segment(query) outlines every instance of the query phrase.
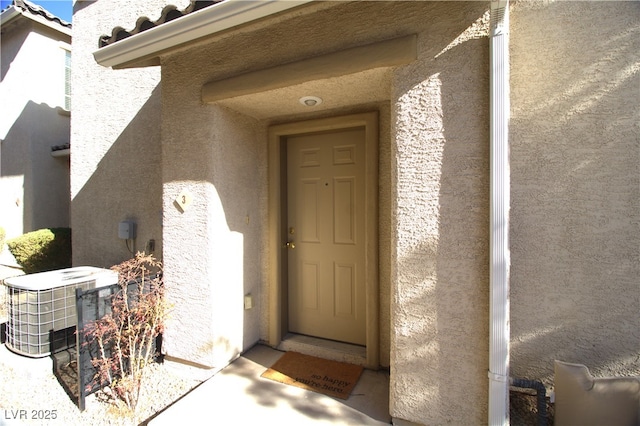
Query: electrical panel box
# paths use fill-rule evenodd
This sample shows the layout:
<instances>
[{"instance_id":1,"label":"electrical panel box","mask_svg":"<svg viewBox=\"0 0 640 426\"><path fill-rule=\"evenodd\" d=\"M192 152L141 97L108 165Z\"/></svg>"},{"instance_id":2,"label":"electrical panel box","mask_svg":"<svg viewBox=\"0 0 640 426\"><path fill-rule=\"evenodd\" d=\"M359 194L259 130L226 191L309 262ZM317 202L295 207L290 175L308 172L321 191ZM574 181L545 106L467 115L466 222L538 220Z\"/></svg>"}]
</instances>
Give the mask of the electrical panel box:
<instances>
[{"instance_id":1,"label":"electrical panel box","mask_svg":"<svg viewBox=\"0 0 640 426\"><path fill-rule=\"evenodd\" d=\"M253 302L252 295L250 294L248 294L244 296L244 309L247 310L252 309L253 307Z\"/></svg>"},{"instance_id":2,"label":"electrical panel box","mask_svg":"<svg viewBox=\"0 0 640 426\"><path fill-rule=\"evenodd\" d=\"M121 239L136 239L136 226L135 222L131 221L124 221L119 223L118 232L118 237Z\"/></svg>"}]
</instances>

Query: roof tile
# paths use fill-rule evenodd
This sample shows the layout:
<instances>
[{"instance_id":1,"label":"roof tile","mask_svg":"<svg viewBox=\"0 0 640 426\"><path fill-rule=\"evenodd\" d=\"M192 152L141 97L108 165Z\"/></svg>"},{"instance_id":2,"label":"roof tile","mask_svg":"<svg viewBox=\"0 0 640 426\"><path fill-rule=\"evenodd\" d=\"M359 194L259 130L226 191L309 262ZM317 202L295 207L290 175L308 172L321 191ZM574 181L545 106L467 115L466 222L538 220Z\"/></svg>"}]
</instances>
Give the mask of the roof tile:
<instances>
[{"instance_id":1,"label":"roof tile","mask_svg":"<svg viewBox=\"0 0 640 426\"><path fill-rule=\"evenodd\" d=\"M99 48L104 47L121 40L161 25L212 5L225 0L191 0L191 4L182 11L178 10L175 6L171 5L166 6L162 11L161 17L157 21L152 21L146 17L140 17L136 22L135 28L131 30L126 30L120 26L113 28L111 35L102 35L99 40Z\"/></svg>"},{"instance_id":2,"label":"roof tile","mask_svg":"<svg viewBox=\"0 0 640 426\"><path fill-rule=\"evenodd\" d=\"M50 21L56 22L65 27L69 28L73 27L71 23L67 22L52 14L40 6L33 3L27 0L13 0L12 5L17 8L35 15L39 15Z\"/></svg>"}]
</instances>

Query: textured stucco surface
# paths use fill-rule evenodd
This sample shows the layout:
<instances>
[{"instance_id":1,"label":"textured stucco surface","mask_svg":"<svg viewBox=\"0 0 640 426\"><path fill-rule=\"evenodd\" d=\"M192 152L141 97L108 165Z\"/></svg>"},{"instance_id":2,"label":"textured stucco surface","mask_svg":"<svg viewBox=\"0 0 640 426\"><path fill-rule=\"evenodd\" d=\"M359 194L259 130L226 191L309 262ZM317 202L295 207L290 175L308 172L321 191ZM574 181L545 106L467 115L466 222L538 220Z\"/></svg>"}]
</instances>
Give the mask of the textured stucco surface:
<instances>
[{"instance_id":1,"label":"textured stucco surface","mask_svg":"<svg viewBox=\"0 0 640 426\"><path fill-rule=\"evenodd\" d=\"M511 16L511 171L512 175L511 252L511 375L541 380L550 385L553 379L553 359L586 364L595 376L640 374L640 175L639 123L640 117L640 8L637 2L519 2L513 6Z\"/></svg>"},{"instance_id":2,"label":"textured stucco surface","mask_svg":"<svg viewBox=\"0 0 640 426\"><path fill-rule=\"evenodd\" d=\"M200 41L194 46L162 57L162 77L158 67L115 71L99 67L90 56L100 35L147 14L152 20L165 4L162 0L144 2L104 1L76 3L74 22L74 115L72 119L74 262L105 266L129 256L116 234L117 222L129 216L139 221L139 245L151 238L162 240L168 292L176 308L166 334L166 354L210 367L221 367L239 352L268 335L267 129L273 124L375 110L380 114L379 215L381 364L391 367L390 408L393 417L420 424L485 424L487 417L489 238L489 81L488 4L484 2L322 2ZM512 5L511 22L511 360L512 375L551 382L553 358L584 363L596 374L638 374L640 207L638 103L639 10L636 3L519 2ZM309 82L208 105L201 103L202 85L242 73L408 34L418 34L418 60L402 68L363 72L355 85L349 76ZM310 90L322 92L323 104L310 112L294 102ZM186 190L194 201L182 212L173 201ZM243 310L243 295L252 294L255 307ZM189 2L173 2L181 9Z\"/></svg>"},{"instance_id":3,"label":"textured stucco surface","mask_svg":"<svg viewBox=\"0 0 640 426\"><path fill-rule=\"evenodd\" d=\"M488 49L484 3L465 4L372 2L357 4L342 3L311 5L314 14L300 12L287 19L281 17L245 27L236 33L223 35L163 59L163 153L165 262L169 270L181 270L176 276L167 275L168 281L181 283L173 294L186 313L177 315L182 325L167 332L168 353L210 365L238 350L238 330L226 329L204 310L226 291L229 315L244 319L243 344L267 338L268 310L266 279L267 216L266 199L267 125L369 110L380 111L380 212L381 358L383 365L391 365L392 416L429 425L448 422L482 423L486 417L488 238ZM202 105L199 94L203 85L232 75L407 34L418 34L419 57L416 63L351 86L348 77L327 79L228 100L218 105ZM323 104L313 114L285 104L284 98L294 103L310 89L322 89ZM183 188L190 188L195 200L188 212L180 213L171 201ZM241 294L249 292L261 298L260 308L242 312ZM240 239L227 253L225 265L212 258L230 239ZM228 274L230 265L245 272L240 281ZM224 344L207 353L208 341ZM194 339L204 352L188 346ZM194 331L187 336L177 330L186 328ZM201 312L196 319L186 317L188 313ZM333 31L318 31L330 25Z\"/></svg>"},{"instance_id":4,"label":"textured stucco surface","mask_svg":"<svg viewBox=\"0 0 640 426\"><path fill-rule=\"evenodd\" d=\"M76 2L73 23L73 50L72 73L73 107L71 134L73 153L71 157L71 186L73 242L73 264L108 267L130 257L131 251L144 250L148 240L154 239L156 243L155 254L160 258L162 251L162 201L160 128L161 114L160 67L128 70L114 70L100 66L94 61L92 53L97 49L99 36L110 33L115 26L133 26L140 16L158 17L166 2L162 0L135 2L120 0L100 0L95 2ZM137 224L137 238L133 247L127 248L124 240L118 239L118 222L133 219Z\"/></svg>"},{"instance_id":5,"label":"textured stucco surface","mask_svg":"<svg viewBox=\"0 0 640 426\"><path fill-rule=\"evenodd\" d=\"M103 266L128 255L114 233L118 221L130 216L139 221L142 242L162 233L167 288L175 309L164 339L167 355L212 367L220 367L239 352L268 335L267 271L267 128L272 124L375 110L380 113L379 215L381 364L391 366L391 413L395 418L422 423L482 423L486 417L488 188L487 138L488 46L486 39L485 3L412 2L320 3L199 42L197 46L162 58L162 89L159 68L115 71L98 67L90 56L99 35L144 15L151 17L160 3L99 2L78 4L74 22L80 59L74 73L78 97L72 140L81 147L73 159L74 233L75 261ZM349 76L304 84L217 105L202 105L201 88L205 83L241 73L410 34L418 34L418 61L401 69L362 73L362 79L351 88ZM282 103L283 94L295 101L310 89L323 89L324 103L316 110L294 109ZM184 212L173 200L185 190L194 200ZM262 106L258 114L251 113L251 101L267 104L274 99L272 112ZM255 308L243 311L242 296L251 292ZM153 220L162 211L163 228ZM108 12L116 9L122 13L115 17Z\"/></svg>"},{"instance_id":6,"label":"textured stucco surface","mask_svg":"<svg viewBox=\"0 0 640 426\"><path fill-rule=\"evenodd\" d=\"M68 227L70 202L69 191L69 158L53 158L50 154L52 145L62 145L69 142L69 115L62 110L64 103L64 83L65 51L62 47L70 48L70 36L33 22L29 19L19 17L2 28L0 59L2 77L0 85L0 206L0 226L5 227L8 239L30 231L47 227Z\"/></svg>"},{"instance_id":7,"label":"textured stucco surface","mask_svg":"<svg viewBox=\"0 0 640 426\"><path fill-rule=\"evenodd\" d=\"M261 260L263 244L262 223L266 201L266 147L256 143L256 120L217 107L200 105L196 91L194 96L174 97L163 105L165 111L187 127L176 126L174 120L165 120L163 127L164 234L165 278L175 310L171 323L166 332L165 349L168 355L212 367L223 367L229 360L258 341L260 328L259 304L262 294L261 283L264 279ZM182 213L172 202L183 189L193 194L193 204ZM168 71L162 77L169 90L189 91L180 82L183 78ZM242 306L245 293L253 295L255 307L245 311Z\"/></svg>"},{"instance_id":8,"label":"textured stucco surface","mask_svg":"<svg viewBox=\"0 0 640 426\"><path fill-rule=\"evenodd\" d=\"M487 17L481 3L458 11L449 5L441 10L431 27L420 36L418 62L398 71L394 82L395 164L396 195L392 236L394 241L392 302L391 403L394 416L422 424L483 424L486 420L487 394L488 330L488 72Z\"/></svg>"}]
</instances>

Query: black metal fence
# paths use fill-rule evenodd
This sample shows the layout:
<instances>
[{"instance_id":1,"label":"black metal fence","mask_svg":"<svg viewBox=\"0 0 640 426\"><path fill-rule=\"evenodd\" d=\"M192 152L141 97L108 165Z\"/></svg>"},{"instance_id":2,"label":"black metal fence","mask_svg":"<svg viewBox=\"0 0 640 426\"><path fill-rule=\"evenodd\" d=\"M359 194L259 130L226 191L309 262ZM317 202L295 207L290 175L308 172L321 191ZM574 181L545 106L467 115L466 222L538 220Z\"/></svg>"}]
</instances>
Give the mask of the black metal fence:
<instances>
[{"instance_id":1,"label":"black metal fence","mask_svg":"<svg viewBox=\"0 0 640 426\"><path fill-rule=\"evenodd\" d=\"M55 374L69 396L76 401L79 409L84 412L86 397L99 390L109 383L99 381L96 376L97 370L91 361L100 356L97 342L91 338L89 325L93 322L102 318L111 312L113 297L122 290L120 284L115 284L108 286L84 290L77 288L75 294L76 300L77 327L57 332L52 331L51 340L52 354ZM132 281L127 288L127 293L130 301L135 302L139 286L139 281ZM160 347L159 338L155 342L154 350ZM107 357L110 353L110 348L106 348ZM147 278L149 283L154 277L152 276ZM142 291L148 291L148 286Z\"/></svg>"},{"instance_id":2,"label":"black metal fence","mask_svg":"<svg viewBox=\"0 0 640 426\"><path fill-rule=\"evenodd\" d=\"M105 287L86 290L76 289L77 332L76 339L77 383L78 408L83 412L85 408L85 398L103 387L106 383L101 383L95 380L97 371L92 363L92 359L99 357L99 348L97 344L89 335L87 325L103 317L111 311L112 298L122 287L118 284Z\"/></svg>"}]
</instances>

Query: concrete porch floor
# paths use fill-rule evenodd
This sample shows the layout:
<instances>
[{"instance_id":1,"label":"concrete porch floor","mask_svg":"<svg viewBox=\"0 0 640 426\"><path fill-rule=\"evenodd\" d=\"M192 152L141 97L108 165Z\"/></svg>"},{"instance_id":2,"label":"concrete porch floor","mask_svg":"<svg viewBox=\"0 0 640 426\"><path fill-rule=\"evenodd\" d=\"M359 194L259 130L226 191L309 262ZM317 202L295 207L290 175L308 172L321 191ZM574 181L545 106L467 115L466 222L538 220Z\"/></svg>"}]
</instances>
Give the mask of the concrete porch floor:
<instances>
[{"instance_id":1,"label":"concrete porch floor","mask_svg":"<svg viewBox=\"0 0 640 426\"><path fill-rule=\"evenodd\" d=\"M278 383L259 376L285 353L263 345L256 345L231 364L155 417L147 424L151 426L172 425L186 422L190 419L198 419L206 423L224 425L257 423L266 424L297 425L383 425L391 423L388 407L389 395L389 374L385 371L364 370L349 399L345 400L336 399L317 393Z\"/></svg>"}]
</instances>

